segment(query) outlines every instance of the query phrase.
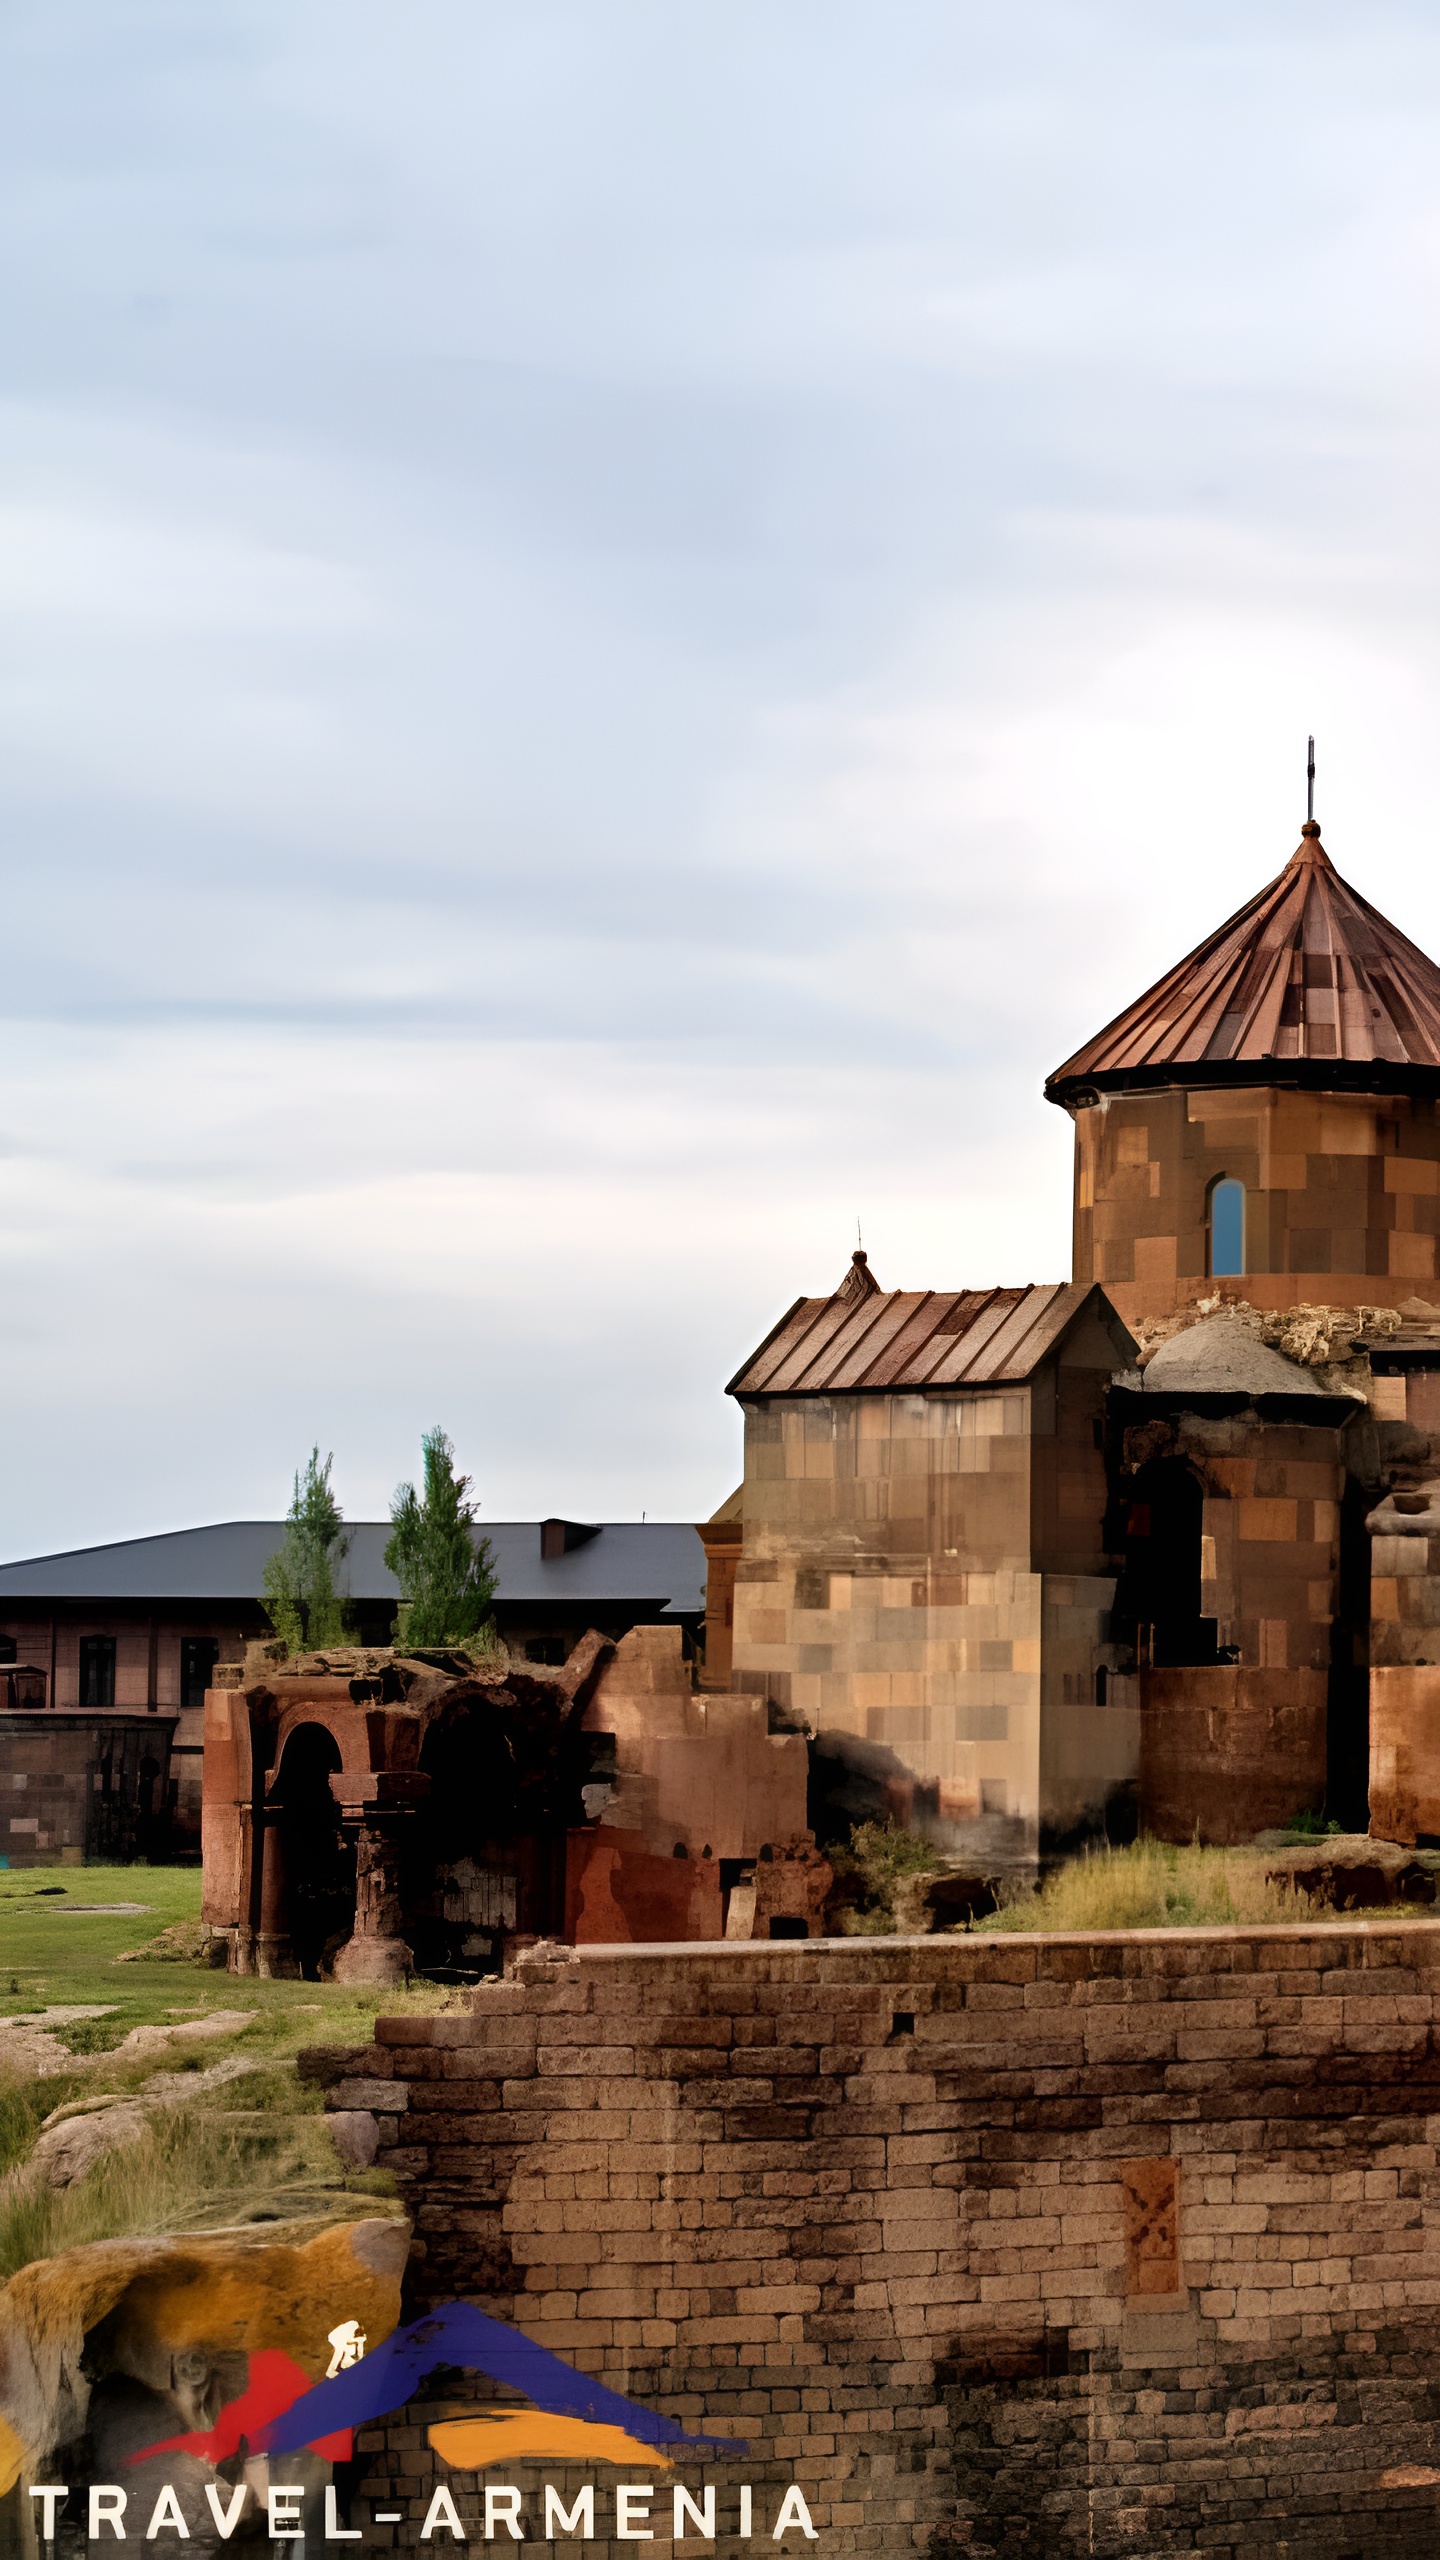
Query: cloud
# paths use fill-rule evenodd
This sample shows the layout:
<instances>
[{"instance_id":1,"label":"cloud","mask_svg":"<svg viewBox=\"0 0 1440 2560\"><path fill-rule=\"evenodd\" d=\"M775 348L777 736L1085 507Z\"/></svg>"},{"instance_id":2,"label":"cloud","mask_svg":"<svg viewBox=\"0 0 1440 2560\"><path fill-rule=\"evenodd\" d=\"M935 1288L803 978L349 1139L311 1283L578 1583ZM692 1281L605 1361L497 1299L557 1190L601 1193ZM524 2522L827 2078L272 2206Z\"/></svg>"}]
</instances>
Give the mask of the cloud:
<instances>
[{"instance_id":1,"label":"cloud","mask_svg":"<svg viewBox=\"0 0 1440 2560\"><path fill-rule=\"evenodd\" d=\"M62 14L25 0L0 29L0 268L9 314L0 446L0 685L7 921L0 1293L11 1445L0 1540L10 1553L281 1504L298 1453L322 1439L353 1510L377 1509L434 1419L450 1427L491 1511L708 1512L736 1477L737 1426L718 1389L786 1302L841 1270L859 1214L882 1279L942 1285L1060 1275L1068 1254L1068 1125L1038 1099L1043 1073L1280 866L1296 839L1311 728L1328 842L1363 892L1440 950L1430 811L1437 693L1435 479L1440 36L1420 6L1136 9L1125 0L993 10L903 0L739 0L720 17L647 0L432 0L402 20L375 0L277 14L248 0L86 0Z\"/></svg>"}]
</instances>

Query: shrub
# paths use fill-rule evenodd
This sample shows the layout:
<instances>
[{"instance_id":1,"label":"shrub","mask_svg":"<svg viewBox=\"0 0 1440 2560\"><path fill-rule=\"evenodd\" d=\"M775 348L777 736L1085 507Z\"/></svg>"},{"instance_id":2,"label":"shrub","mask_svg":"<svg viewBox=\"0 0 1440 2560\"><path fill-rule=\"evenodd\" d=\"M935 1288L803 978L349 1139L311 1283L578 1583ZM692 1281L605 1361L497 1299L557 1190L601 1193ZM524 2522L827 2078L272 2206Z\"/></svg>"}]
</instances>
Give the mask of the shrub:
<instances>
[{"instance_id":1,"label":"shrub","mask_svg":"<svg viewBox=\"0 0 1440 2560\"><path fill-rule=\"evenodd\" d=\"M830 1854L837 1877L854 1879L860 1887L856 1901L839 1913L839 1927L843 1934L923 1934L931 1928L931 1917L926 1905L926 1891L941 1864L931 1843L893 1823L871 1821L854 1826L848 1848L833 1849Z\"/></svg>"}]
</instances>

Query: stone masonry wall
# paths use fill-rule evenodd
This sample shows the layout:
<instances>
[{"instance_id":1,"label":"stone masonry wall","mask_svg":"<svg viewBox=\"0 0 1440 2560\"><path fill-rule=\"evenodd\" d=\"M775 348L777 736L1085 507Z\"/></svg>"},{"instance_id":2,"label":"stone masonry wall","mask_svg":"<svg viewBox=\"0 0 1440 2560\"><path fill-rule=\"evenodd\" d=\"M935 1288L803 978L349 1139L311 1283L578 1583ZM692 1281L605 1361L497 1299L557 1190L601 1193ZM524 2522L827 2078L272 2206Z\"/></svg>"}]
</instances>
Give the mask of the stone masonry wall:
<instances>
[{"instance_id":1,"label":"stone masonry wall","mask_svg":"<svg viewBox=\"0 0 1440 2560\"><path fill-rule=\"evenodd\" d=\"M1440 1213L1440 1108L1429 1098L1310 1092L1259 1083L1254 1088L1167 1088L1146 1094L1117 1095L1075 1110L1074 1277L1100 1282L1127 1324L1169 1315L1206 1292L1209 1192L1218 1177L1240 1179L1246 1189L1246 1272L1237 1286L1252 1305L1277 1309L1316 1299L1339 1306L1396 1305L1434 1285Z\"/></svg>"},{"instance_id":2,"label":"stone masonry wall","mask_svg":"<svg viewBox=\"0 0 1440 2560\"><path fill-rule=\"evenodd\" d=\"M582 2368L709 2431L751 2439L751 2457L677 2472L719 2482L722 2542L734 2541L738 2483L755 2483L756 2541L787 2552L812 2546L769 2537L785 2486L799 2482L827 2552L1037 2555L1281 2552L1340 2560L1435 2549L1440 2488L1440 1924L1404 1923L1095 1937L976 1937L532 1951L461 2014L379 2020L373 2049L309 2058L362 2153L376 2125L417 2227L413 2307L460 2296L485 2303ZM413 2406L407 2422L369 2434L367 2492L419 2518L438 2471ZM521 2464L535 2537L542 2482L582 2476ZM473 2539L481 2483L448 2474ZM657 2472L656 2539L669 2539L669 2482ZM449 2410L479 2387L455 2376ZM601 2544L609 2475L598 2465Z\"/></svg>"}]
</instances>

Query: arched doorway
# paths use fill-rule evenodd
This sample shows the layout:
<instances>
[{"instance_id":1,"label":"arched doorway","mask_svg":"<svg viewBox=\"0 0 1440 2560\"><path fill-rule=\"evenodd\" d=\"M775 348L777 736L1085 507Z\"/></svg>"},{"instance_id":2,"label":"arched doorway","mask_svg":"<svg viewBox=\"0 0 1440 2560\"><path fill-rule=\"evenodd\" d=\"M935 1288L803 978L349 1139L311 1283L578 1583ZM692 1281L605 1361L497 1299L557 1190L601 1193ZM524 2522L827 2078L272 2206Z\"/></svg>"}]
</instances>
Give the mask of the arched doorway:
<instances>
[{"instance_id":1,"label":"arched doorway","mask_svg":"<svg viewBox=\"0 0 1440 2560\"><path fill-rule=\"evenodd\" d=\"M271 1826L283 1879L283 1923L298 1970L304 1979L318 1979L353 1928L355 1904L355 1848L345 1835L329 1779L342 1765L340 1750L327 1727L309 1722L296 1727L287 1739L270 1801Z\"/></svg>"},{"instance_id":2,"label":"arched doorway","mask_svg":"<svg viewBox=\"0 0 1440 2560\"><path fill-rule=\"evenodd\" d=\"M1139 1660L1157 1667L1212 1664L1216 1661L1216 1620L1201 1616L1203 1491L1198 1479L1183 1459L1157 1457L1140 1468L1130 1486L1126 1538L1126 1567L1115 1613L1133 1632Z\"/></svg>"},{"instance_id":3,"label":"arched doorway","mask_svg":"<svg viewBox=\"0 0 1440 2560\"><path fill-rule=\"evenodd\" d=\"M543 1935L563 1931L565 1919L565 1849L567 1828L584 1820L579 1785L589 1768L589 1745L549 1720L499 1717L483 1694L454 1701L426 1732L419 1764L432 1783L402 1841L402 1886L407 1932L422 1973L473 1977L498 1966L505 1940L517 1930Z\"/></svg>"}]
</instances>

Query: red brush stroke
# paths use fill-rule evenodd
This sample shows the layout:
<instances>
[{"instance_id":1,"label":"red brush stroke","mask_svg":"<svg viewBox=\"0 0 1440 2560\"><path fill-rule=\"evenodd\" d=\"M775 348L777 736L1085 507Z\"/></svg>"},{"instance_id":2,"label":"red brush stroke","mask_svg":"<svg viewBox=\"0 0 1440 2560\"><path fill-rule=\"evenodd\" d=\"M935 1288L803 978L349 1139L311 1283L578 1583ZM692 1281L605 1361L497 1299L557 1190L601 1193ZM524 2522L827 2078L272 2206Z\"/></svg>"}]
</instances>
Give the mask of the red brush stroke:
<instances>
[{"instance_id":1,"label":"red brush stroke","mask_svg":"<svg viewBox=\"0 0 1440 2560\"><path fill-rule=\"evenodd\" d=\"M218 2464L255 2439L262 2428L285 2412L312 2387L312 2377L282 2350L260 2350L250 2357L246 2392L223 2408L213 2427L156 2442L126 2457L128 2467L149 2461L164 2453L184 2451ZM347 2429L314 2439L308 2448L327 2461L349 2461L353 2455L353 2430Z\"/></svg>"}]
</instances>

